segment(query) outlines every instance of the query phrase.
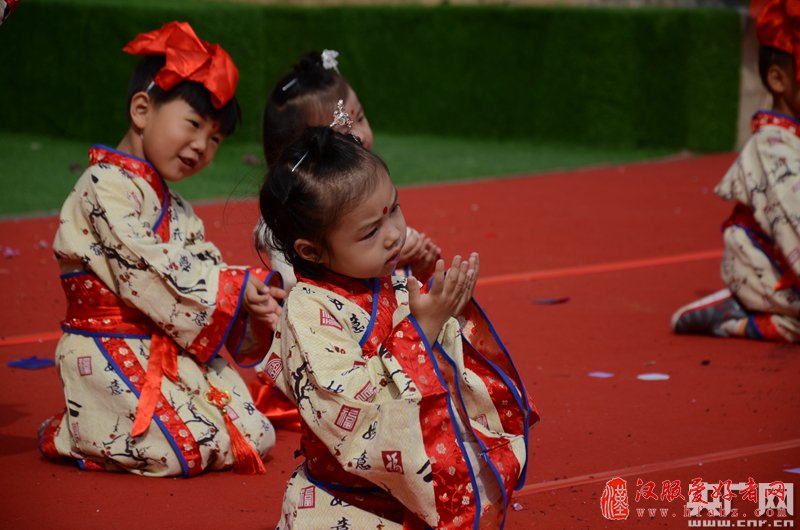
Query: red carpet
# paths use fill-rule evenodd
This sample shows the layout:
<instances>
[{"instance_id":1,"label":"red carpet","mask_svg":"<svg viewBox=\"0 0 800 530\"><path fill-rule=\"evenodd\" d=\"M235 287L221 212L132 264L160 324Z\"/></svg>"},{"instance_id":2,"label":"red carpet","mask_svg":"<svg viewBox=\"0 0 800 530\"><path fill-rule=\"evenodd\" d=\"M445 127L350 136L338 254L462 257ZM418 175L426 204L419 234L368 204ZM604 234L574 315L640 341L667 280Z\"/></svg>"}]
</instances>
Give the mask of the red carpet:
<instances>
[{"instance_id":1,"label":"red carpet","mask_svg":"<svg viewBox=\"0 0 800 530\"><path fill-rule=\"evenodd\" d=\"M476 293L512 354L544 418L533 432L527 485L520 491L508 521L508 528L688 528L681 501L636 499L637 481L654 483L658 495L664 480L680 481L684 497L693 478L716 484L720 481L799 482L798 476L783 470L800 467L800 350L796 346L671 335L668 318L678 306L719 288L720 223L730 208L713 195L713 188L734 157L726 154L488 181L402 189L401 203L409 223L433 237L449 256L474 250L481 252L481 282ZM36 448L36 427L64 403L54 369L28 370L8 368L7 361L32 356L51 357L64 304L50 247L56 223L55 217L0 222L0 245L19 251L17 256L0 259L0 285L4 302L0 308L0 426L3 516L8 528L274 528L285 482L295 465L296 433L281 433L264 477L217 473L190 479L147 479L135 476L85 472L41 459ZM220 246L229 263L255 263L258 258L250 248L250 229L257 212L253 201L198 206L212 240ZM628 521L607 521L601 514L600 501L605 482L615 475L627 480L631 513ZM636 375L655 372L668 375L667 381L641 381ZM586 375L597 370L615 374L604 380ZM753 503L735 498L733 504L751 512Z\"/></svg>"}]
</instances>

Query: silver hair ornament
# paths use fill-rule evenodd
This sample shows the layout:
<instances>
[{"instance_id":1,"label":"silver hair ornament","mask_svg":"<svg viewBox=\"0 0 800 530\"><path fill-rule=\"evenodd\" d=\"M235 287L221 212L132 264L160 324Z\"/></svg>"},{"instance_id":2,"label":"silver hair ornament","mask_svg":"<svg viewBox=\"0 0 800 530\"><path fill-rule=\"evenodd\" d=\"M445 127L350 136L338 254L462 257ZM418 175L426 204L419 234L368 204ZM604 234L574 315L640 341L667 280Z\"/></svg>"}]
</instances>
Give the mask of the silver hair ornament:
<instances>
[{"instance_id":1,"label":"silver hair ornament","mask_svg":"<svg viewBox=\"0 0 800 530\"><path fill-rule=\"evenodd\" d=\"M337 126L341 126L346 127L348 132L352 129L353 121L349 115L344 109L343 100L340 99L337 103L336 108L333 113L333 120L329 126L329 127L333 128Z\"/></svg>"},{"instance_id":2,"label":"silver hair ornament","mask_svg":"<svg viewBox=\"0 0 800 530\"><path fill-rule=\"evenodd\" d=\"M339 54L339 51L326 49L322 51L321 56L323 67L327 70L333 69L339 74L338 66L338 62L337 58Z\"/></svg>"}]
</instances>

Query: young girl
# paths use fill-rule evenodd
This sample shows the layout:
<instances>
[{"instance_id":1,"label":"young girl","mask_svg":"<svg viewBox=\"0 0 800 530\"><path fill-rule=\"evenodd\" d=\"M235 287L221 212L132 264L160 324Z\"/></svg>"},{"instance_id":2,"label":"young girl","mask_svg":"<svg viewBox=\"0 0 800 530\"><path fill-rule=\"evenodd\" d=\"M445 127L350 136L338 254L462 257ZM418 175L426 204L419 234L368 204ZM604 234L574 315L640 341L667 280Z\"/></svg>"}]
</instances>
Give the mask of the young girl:
<instances>
[{"instance_id":1,"label":"young girl","mask_svg":"<svg viewBox=\"0 0 800 530\"><path fill-rule=\"evenodd\" d=\"M263 139L264 153L268 166L272 167L286 148L297 140L307 126L324 126L331 125L340 132L354 134L366 149L372 150L373 134L363 108L356 93L344 77L338 71L338 52L325 49L322 53L312 52L303 55L291 71L277 82L270 95L265 109L263 123ZM412 272L419 278L427 278L433 270L433 265L442 251L424 234L408 226L406 241L403 247L398 265L406 276ZM270 259L274 269L280 271L288 288L296 283L293 272L279 252L270 251ZM353 120L331 123L339 101L343 102L345 112Z\"/></svg>"},{"instance_id":2,"label":"young girl","mask_svg":"<svg viewBox=\"0 0 800 530\"><path fill-rule=\"evenodd\" d=\"M373 134L363 108L356 93L338 70L338 52L331 50L304 54L291 71L276 83L266 104L263 122L263 149L268 166L274 166L285 149L299 138L307 126L330 126L339 132L353 134L367 150L372 150ZM442 252L427 236L408 226L406 236L398 262L398 274L408 275L413 274L424 282L432 274L435 261ZM299 430L299 423L296 407L285 399L270 383L254 380L250 386L257 407L269 417L278 428ZM256 228L256 246L268 252L271 267L280 273L288 291L297 281L292 266L286 262L283 254L263 243L270 239L261 220Z\"/></svg>"},{"instance_id":3,"label":"young girl","mask_svg":"<svg viewBox=\"0 0 800 530\"><path fill-rule=\"evenodd\" d=\"M727 288L681 308L672 316L672 328L676 333L697 334L799 343L800 339L800 39L796 30L800 25L800 12L781 0L755 0L752 5L757 16L756 27L760 45L759 66L762 81L772 95L772 110L757 112L752 121L754 134L715 190L720 197L734 203L733 212L723 226L724 253L721 270Z\"/></svg>"},{"instance_id":4,"label":"young girl","mask_svg":"<svg viewBox=\"0 0 800 530\"><path fill-rule=\"evenodd\" d=\"M302 420L302 451L306 461L296 469L285 491L279 528L455 528L501 528L512 492L523 485L526 469L528 429L537 417L512 361L471 296L478 274L477 254L462 262L457 256L445 277L443 260L437 260L430 289L424 295L416 279L390 276L397 263L407 230L396 192L384 163L352 138L324 128L312 128L272 166L260 195L260 209L271 234L270 244L292 264L299 281L287 298L270 352L258 368L296 404Z\"/></svg>"},{"instance_id":5,"label":"young girl","mask_svg":"<svg viewBox=\"0 0 800 530\"><path fill-rule=\"evenodd\" d=\"M204 238L203 224L186 201L167 185L191 177L211 163L222 140L234 130L240 116L234 93L239 72L223 48L201 41L188 24L172 22L155 31L139 35L123 49L133 55L145 55L134 71L129 87L129 129L116 149L96 145L89 150L90 164L63 205L54 245L68 306L55 356L66 399L66 410L44 422L39 433L40 449L45 456L70 458L84 469L126 471L149 476L193 476L203 471L234 467L241 472L263 472L262 458L274 444L275 434L268 420L256 410L242 378L218 354L224 344L235 359L255 363L266 348L280 310L275 299L284 296L282 289L265 286L266 271L225 265L217 248Z\"/></svg>"}]
</instances>

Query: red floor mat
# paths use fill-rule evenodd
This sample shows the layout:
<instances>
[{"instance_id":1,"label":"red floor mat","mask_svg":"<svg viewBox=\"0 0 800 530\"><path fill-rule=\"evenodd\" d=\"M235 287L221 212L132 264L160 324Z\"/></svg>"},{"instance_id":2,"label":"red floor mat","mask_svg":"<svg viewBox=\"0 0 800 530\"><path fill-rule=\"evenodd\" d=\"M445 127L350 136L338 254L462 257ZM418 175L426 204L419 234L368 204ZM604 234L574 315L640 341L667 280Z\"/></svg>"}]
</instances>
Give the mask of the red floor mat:
<instances>
[{"instance_id":1,"label":"red floor mat","mask_svg":"<svg viewBox=\"0 0 800 530\"><path fill-rule=\"evenodd\" d=\"M685 517L640 517L633 508L661 505L631 503L632 514L626 522L605 521L599 510L606 472L623 472L633 497L637 478L647 481L681 480L685 492L689 480L699 476L708 481L792 481L795 476L783 470L800 467L799 348L747 341L672 336L668 317L679 306L719 288L720 223L730 208L713 195L713 187L734 158L727 154L498 180L402 189L401 203L409 223L430 235L451 255L478 249L483 260L478 296L512 354L544 418L532 434L528 483L516 499L521 510L508 513L510 528L622 528L632 525L660 528L687 528ZM23 357L51 355L64 306L50 247L57 220L50 218L0 222L0 244L19 254L0 261L0 288L5 296L0 311L0 434L4 517L11 527L271 528L277 520L284 483L295 466L296 434L281 433L265 476L253 477L218 472L186 481L84 472L40 459L34 443L37 425L64 403L53 368L34 371L7 368L6 361ZM256 263L257 257L250 247L250 228L257 213L253 200L197 206L212 239L221 247L228 263ZM640 381L636 375L655 372L669 375L668 381ZM685 459L707 455L725 459L690 466ZM603 380L587 375L600 370L614 375Z\"/></svg>"}]
</instances>

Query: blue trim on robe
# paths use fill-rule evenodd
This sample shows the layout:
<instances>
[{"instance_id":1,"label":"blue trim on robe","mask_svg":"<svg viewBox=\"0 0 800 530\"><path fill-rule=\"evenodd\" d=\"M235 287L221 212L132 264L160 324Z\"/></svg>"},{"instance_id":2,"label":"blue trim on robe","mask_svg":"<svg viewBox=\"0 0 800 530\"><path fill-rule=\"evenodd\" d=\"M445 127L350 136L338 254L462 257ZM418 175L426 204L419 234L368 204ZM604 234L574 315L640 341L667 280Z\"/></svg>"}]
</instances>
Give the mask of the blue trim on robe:
<instances>
[{"instance_id":1,"label":"blue trim on robe","mask_svg":"<svg viewBox=\"0 0 800 530\"><path fill-rule=\"evenodd\" d=\"M149 161L101 144L94 144L90 147L109 151L143 163L150 167L158 178L162 187L162 191L164 195L162 202L162 209L157 220L151 229L154 234L157 231L164 217L168 210L170 198L169 188L166 182L157 170Z\"/></svg>"},{"instance_id":2,"label":"blue trim on robe","mask_svg":"<svg viewBox=\"0 0 800 530\"><path fill-rule=\"evenodd\" d=\"M440 370L430 343L413 315L409 314L407 317L418 333L426 349L427 354L442 387L444 391L450 418L450 425L453 430L456 439L469 472L470 479L473 489L473 494L475 501L475 519L473 525L474 530L478 530L482 512L479 490L473 468L464 445L464 442L452 418L454 418L456 413L453 409L452 400L446 382Z\"/></svg>"},{"instance_id":3,"label":"blue trim on robe","mask_svg":"<svg viewBox=\"0 0 800 530\"><path fill-rule=\"evenodd\" d=\"M757 117L758 115L765 114L781 118L786 119L796 124L800 127L800 121L788 115L772 110L758 110L752 115L751 120Z\"/></svg>"},{"instance_id":4,"label":"blue trim on robe","mask_svg":"<svg viewBox=\"0 0 800 530\"><path fill-rule=\"evenodd\" d=\"M525 447L529 447L529 433L530 429L529 422L529 418L532 411L529 405L527 391L512 358L497 334L488 317L474 298L471 301L484 319L491 334L498 346L506 357L515 374L521 385L520 391L522 392L522 403L521 407L524 412L524 433ZM525 464L520 476L520 480L514 491L520 490L525 485L528 465L528 458L526 458ZM474 351L478 350L464 338L463 342L469 345ZM516 399L515 385L509 385L511 390ZM493 367L495 365L486 359ZM496 366L495 370L500 370Z\"/></svg>"},{"instance_id":5,"label":"blue trim on robe","mask_svg":"<svg viewBox=\"0 0 800 530\"><path fill-rule=\"evenodd\" d=\"M482 448L481 456L493 472L497 481L503 496L503 518L500 526L501 530L504 528L509 501L505 485L499 472L488 454L488 449L481 439L475 433L470 422L469 411L464 401L460 385L460 374L454 360L447 354L442 346L437 342L435 345L442 356L451 366L454 372L454 379L456 386L456 391L466 416L466 427L469 428L478 444ZM527 462L527 444L526 446L526 464Z\"/></svg>"},{"instance_id":6,"label":"blue trim on robe","mask_svg":"<svg viewBox=\"0 0 800 530\"><path fill-rule=\"evenodd\" d=\"M59 278L64 279L72 277L91 274L93 275L95 274L91 271L87 270L82 270L84 271L79 271L68 273L61 274Z\"/></svg>"},{"instance_id":7,"label":"blue trim on robe","mask_svg":"<svg viewBox=\"0 0 800 530\"><path fill-rule=\"evenodd\" d=\"M357 487L334 484L316 478L309 472L307 459L302 464L304 467L304 472L309 482L325 491L332 496L336 497L334 491L338 491L346 493L362 493L366 494L377 493L386 493L384 490L378 487Z\"/></svg>"},{"instance_id":8,"label":"blue trim on robe","mask_svg":"<svg viewBox=\"0 0 800 530\"><path fill-rule=\"evenodd\" d=\"M372 283L373 297L371 313L369 322L359 343L359 346L363 348L364 345L370 337L377 317L379 293L380 293L380 278L374 278L369 281Z\"/></svg>"},{"instance_id":9,"label":"blue trim on robe","mask_svg":"<svg viewBox=\"0 0 800 530\"><path fill-rule=\"evenodd\" d=\"M150 421L155 421L165 438L172 448L178 459L183 471L183 477L186 478L190 477L188 465L176 441L169 431L155 413ZM136 397L140 400L140 393L132 382L127 378L108 352L103 345L100 339L95 337L94 341L97 347L112 367L116 373L129 388Z\"/></svg>"},{"instance_id":10,"label":"blue trim on robe","mask_svg":"<svg viewBox=\"0 0 800 530\"><path fill-rule=\"evenodd\" d=\"M64 333L66 333L88 337L97 338L104 338L102 337L111 338L134 339L141 340L151 340L152 335L150 334L143 335L135 334L114 333L102 332L98 332L75 329L63 324L62 323L61 328Z\"/></svg>"}]
</instances>

